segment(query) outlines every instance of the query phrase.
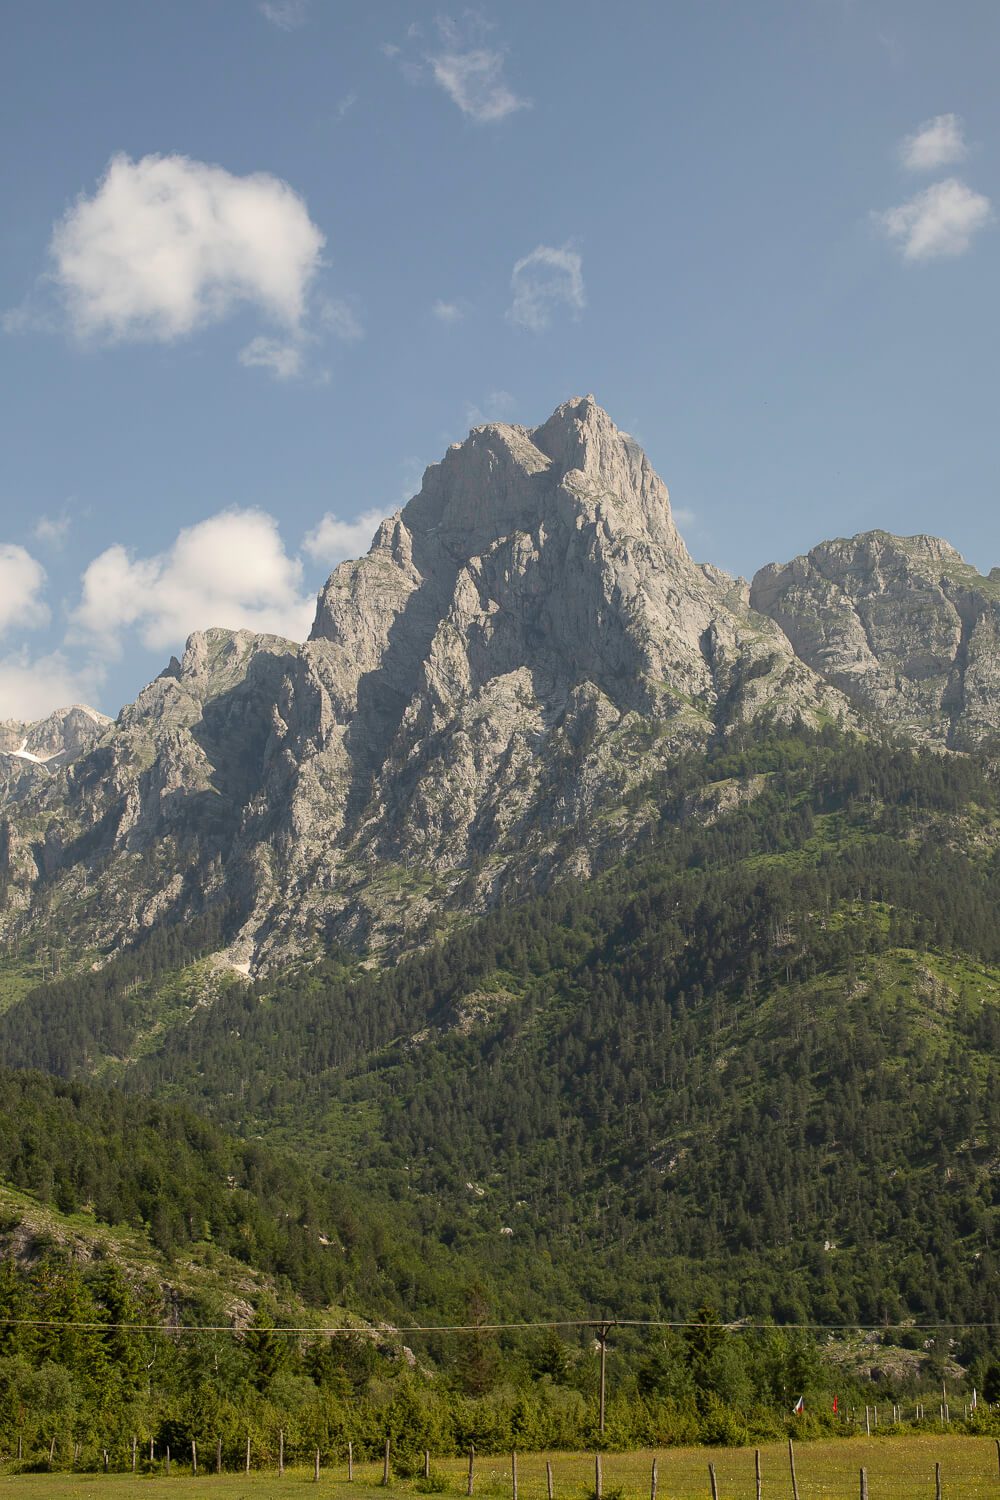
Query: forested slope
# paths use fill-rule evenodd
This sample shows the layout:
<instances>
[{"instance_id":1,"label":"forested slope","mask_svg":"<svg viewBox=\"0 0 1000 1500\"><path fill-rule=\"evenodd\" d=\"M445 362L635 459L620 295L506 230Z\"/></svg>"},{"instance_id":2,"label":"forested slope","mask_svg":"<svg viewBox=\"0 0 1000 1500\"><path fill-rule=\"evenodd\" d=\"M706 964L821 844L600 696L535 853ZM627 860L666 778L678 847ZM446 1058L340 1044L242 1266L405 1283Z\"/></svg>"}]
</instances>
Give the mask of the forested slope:
<instances>
[{"instance_id":1,"label":"forested slope","mask_svg":"<svg viewBox=\"0 0 1000 1500\"><path fill-rule=\"evenodd\" d=\"M229 981L148 1026L138 1047L129 1007L175 991L212 934L175 933L79 979L67 976L15 1004L0 1023L4 1059L71 1075L63 1081L19 1070L0 1073L0 1175L63 1210L131 1224L174 1259L214 1252L255 1268L288 1296L405 1324L592 1317L724 1319L880 1327L933 1377L951 1355L986 1371L1000 1314L995 1251L1000 1151L1000 794L991 764L847 737L830 730L724 744L638 786L615 816L642 815L650 832L628 859L456 927L448 939L389 968L365 967L344 951L257 984ZM582 1341L415 1338L418 1356L456 1394L434 1396L444 1442L465 1442L461 1402L506 1390L494 1440L507 1442L520 1389L536 1392L522 1411L538 1442L587 1437ZM632 1402L622 1435L723 1431L717 1401L744 1408L762 1381L779 1407L788 1383L829 1380L805 1345L785 1342L781 1356L713 1344L714 1375L701 1370L700 1333L672 1341L624 1333ZM348 1349L327 1371L303 1345L281 1367L337 1403L351 1381L368 1392L375 1370ZM242 1351L239 1378L259 1392L280 1372L258 1377ZM88 1073L115 1077L124 1094L84 1081Z\"/></svg>"},{"instance_id":2,"label":"forested slope","mask_svg":"<svg viewBox=\"0 0 1000 1500\"><path fill-rule=\"evenodd\" d=\"M788 1321L1000 1320L993 1254L1000 1121L998 791L987 764L822 732L731 743L683 761L632 796L656 805L656 823L640 850L589 882L568 882L457 929L449 940L385 970L363 970L341 953L267 983L231 985L116 1070L127 1090L184 1097L237 1133L308 1151L309 1171L382 1209L410 1267L389 1277L412 1312L457 1314L483 1277L489 1306L510 1314L614 1310L624 1315L684 1315L707 1296L731 1316L760 1314ZM106 998L89 1007L92 979L79 988L71 1040L55 1055L50 1036L18 1021L31 999L10 1010L0 1029L6 1058L80 1073L92 1064L107 1017ZM442 1245L463 1274L438 1278L427 1270L429 1247Z\"/></svg>"}]
</instances>

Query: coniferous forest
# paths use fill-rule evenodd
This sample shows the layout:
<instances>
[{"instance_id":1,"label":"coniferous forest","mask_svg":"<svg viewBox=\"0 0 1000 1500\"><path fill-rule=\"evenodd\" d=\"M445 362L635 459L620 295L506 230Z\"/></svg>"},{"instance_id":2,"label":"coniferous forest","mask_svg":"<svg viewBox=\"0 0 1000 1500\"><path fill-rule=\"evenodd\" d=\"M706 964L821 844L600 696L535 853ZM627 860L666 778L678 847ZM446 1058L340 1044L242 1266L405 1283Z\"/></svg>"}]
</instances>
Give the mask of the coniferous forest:
<instances>
[{"instance_id":1,"label":"coniferous forest","mask_svg":"<svg viewBox=\"0 0 1000 1500\"><path fill-rule=\"evenodd\" d=\"M834 1422L828 1407L872 1385L891 1401L948 1377L1000 1399L997 1219L1000 1136L1000 788L993 759L923 753L878 740L800 730L719 743L631 794L656 807L640 846L595 874L457 922L435 944L385 966L344 950L256 981L220 981L208 1005L184 986L225 932L226 912L30 990L0 1017L0 1150L5 1258L0 1300L0 1449L30 1430L32 1442L122 1443L131 1432L238 1447L251 1430L263 1453L279 1427L304 1449L353 1441L374 1453L389 1432L403 1452L583 1444L595 1441L594 1320L613 1320L608 1443L730 1440L781 1432L800 1393L816 1426ZM392 1331L449 1324L463 1334ZM497 1332L514 1321L562 1326Z\"/></svg>"}]
</instances>

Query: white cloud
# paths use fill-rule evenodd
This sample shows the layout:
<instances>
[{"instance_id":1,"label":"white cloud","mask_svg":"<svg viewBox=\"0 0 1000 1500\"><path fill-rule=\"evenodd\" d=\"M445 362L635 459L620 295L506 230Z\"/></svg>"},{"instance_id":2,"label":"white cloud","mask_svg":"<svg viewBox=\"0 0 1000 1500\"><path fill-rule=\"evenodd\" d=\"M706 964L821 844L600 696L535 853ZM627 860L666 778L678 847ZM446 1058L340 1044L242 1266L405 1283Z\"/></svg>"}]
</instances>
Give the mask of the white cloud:
<instances>
[{"instance_id":1,"label":"white cloud","mask_svg":"<svg viewBox=\"0 0 1000 1500\"><path fill-rule=\"evenodd\" d=\"M358 95L355 91L351 91L339 101L336 110L338 120L343 120L357 102Z\"/></svg>"},{"instance_id":2,"label":"white cloud","mask_svg":"<svg viewBox=\"0 0 1000 1500\"><path fill-rule=\"evenodd\" d=\"M926 188L903 204L876 215L877 220L887 235L901 246L904 259L914 261L957 256L969 249L972 236L991 221L993 215L990 200L953 177Z\"/></svg>"},{"instance_id":3,"label":"white cloud","mask_svg":"<svg viewBox=\"0 0 1000 1500\"><path fill-rule=\"evenodd\" d=\"M295 29L303 25L307 18L308 0L261 0L257 8L265 18L280 29L289 30Z\"/></svg>"},{"instance_id":4,"label":"white cloud","mask_svg":"<svg viewBox=\"0 0 1000 1500\"><path fill-rule=\"evenodd\" d=\"M347 343L364 339L365 331L359 315L351 302L343 299L325 299L320 308L320 318L323 325L336 337Z\"/></svg>"},{"instance_id":5,"label":"white cloud","mask_svg":"<svg viewBox=\"0 0 1000 1500\"><path fill-rule=\"evenodd\" d=\"M553 312L561 306L569 309L572 314L578 315L586 304L581 255L567 246L560 248L541 245L514 265L510 283L515 296L506 316L511 322L533 331L541 331L549 326Z\"/></svg>"},{"instance_id":6,"label":"white cloud","mask_svg":"<svg viewBox=\"0 0 1000 1500\"><path fill-rule=\"evenodd\" d=\"M242 177L186 157L149 155L136 162L121 153L112 159L93 196L80 198L55 227L50 244L56 279L77 334L115 339L173 340L223 317L238 303L250 302L276 321L295 329L302 320L310 283L318 268L325 237L310 219L305 203L286 182L263 172Z\"/></svg>"},{"instance_id":7,"label":"white cloud","mask_svg":"<svg viewBox=\"0 0 1000 1500\"><path fill-rule=\"evenodd\" d=\"M431 310L434 317L443 323L452 324L462 320L464 313L460 304L439 299L433 305Z\"/></svg>"},{"instance_id":8,"label":"white cloud","mask_svg":"<svg viewBox=\"0 0 1000 1500\"><path fill-rule=\"evenodd\" d=\"M482 48L474 48L463 52L447 51L429 57L435 81L448 95L464 114L479 123L494 123L517 111L530 107L529 101L516 95L503 80L504 52Z\"/></svg>"},{"instance_id":9,"label":"white cloud","mask_svg":"<svg viewBox=\"0 0 1000 1500\"><path fill-rule=\"evenodd\" d=\"M905 138L899 150L904 167L911 171L932 171L961 161L967 156L967 147L964 138L962 121L956 114L950 113L937 116L923 123L915 133Z\"/></svg>"},{"instance_id":10,"label":"white cloud","mask_svg":"<svg viewBox=\"0 0 1000 1500\"><path fill-rule=\"evenodd\" d=\"M298 377L303 371L303 358L301 346L293 342L287 342L258 335L240 351L238 356L240 364L252 368L257 367L267 369L279 380L286 380Z\"/></svg>"},{"instance_id":11,"label":"white cloud","mask_svg":"<svg viewBox=\"0 0 1000 1500\"><path fill-rule=\"evenodd\" d=\"M192 631L210 627L241 628L303 640L308 633L314 609L314 597L302 594L302 564L286 553L274 518L260 511L232 509L182 530L168 552L146 559L133 559L123 546L114 545L94 559L83 574L82 599L72 618L76 635L96 639L110 652L120 648L122 632L134 628L147 648L161 650L179 646Z\"/></svg>"},{"instance_id":12,"label":"white cloud","mask_svg":"<svg viewBox=\"0 0 1000 1500\"><path fill-rule=\"evenodd\" d=\"M33 658L26 653L0 657L0 720L13 719L28 722L45 717L57 708L77 703L92 703L98 696L105 675L103 665L94 660L78 668L73 667L59 651Z\"/></svg>"},{"instance_id":13,"label":"white cloud","mask_svg":"<svg viewBox=\"0 0 1000 1500\"><path fill-rule=\"evenodd\" d=\"M696 522L696 513L691 509L687 507L672 507L672 516L676 525L680 527L688 527L693 526Z\"/></svg>"},{"instance_id":14,"label":"white cloud","mask_svg":"<svg viewBox=\"0 0 1000 1500\"><path fill-rule=\"evenodd\" d=\"M49 611L41 597L45 582L45 570L23 546L12 544L0 544L0 632L21 629L32 629L45 625L49 618Z\"/></svg>"},{"instance_id":15,"label":"white cloud","mask_svg":"<svg viewBox=\"0 0 1000 1500\"><path fill-rule=\"evenodd\" d=\"M376 510L370 510L349 521L342 520L327 512L318 524L304 539L303 548L313 559L326 565L331 565L346 558L356 558L367 552L376 531L384 518L383 512Z\"/></svg>"}]
</instances>

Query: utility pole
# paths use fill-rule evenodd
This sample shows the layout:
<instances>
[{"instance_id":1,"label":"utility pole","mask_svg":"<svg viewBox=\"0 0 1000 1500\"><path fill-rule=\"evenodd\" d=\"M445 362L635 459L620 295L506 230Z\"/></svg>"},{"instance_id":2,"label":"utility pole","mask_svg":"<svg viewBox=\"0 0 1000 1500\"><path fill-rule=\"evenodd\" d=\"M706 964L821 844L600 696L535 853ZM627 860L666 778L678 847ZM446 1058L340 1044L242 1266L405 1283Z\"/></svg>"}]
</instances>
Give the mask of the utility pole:
<instances>
[{"instance_id":1,"label":"utility pole","mask_svg":"<svg viewBox=\"0 0 1000 1500\"><path fill-rule=\"evenodd\" d=\"M599 1432L602 1438L605 1432L606 1416L606 1365L607 1337L610 1329L614 1324L608 1321L603 1321L597 1327L597 1334L599 1346L600 1365L599 1386Z\"/></svg>"}]
</instances>

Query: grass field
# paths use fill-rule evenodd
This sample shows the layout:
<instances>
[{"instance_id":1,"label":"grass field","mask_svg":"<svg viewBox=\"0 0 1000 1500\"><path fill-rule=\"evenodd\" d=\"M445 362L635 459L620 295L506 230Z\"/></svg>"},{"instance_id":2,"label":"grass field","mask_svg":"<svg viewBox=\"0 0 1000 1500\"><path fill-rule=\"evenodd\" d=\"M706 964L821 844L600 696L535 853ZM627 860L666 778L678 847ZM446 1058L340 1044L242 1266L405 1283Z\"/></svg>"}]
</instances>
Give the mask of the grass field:
<instances>
[{"instance_id":1,"label":"grass field","mask_svg":"<svg viewBox=\"0 0 1000 1500\"><path fill-rule=\"evenodd\" d=\"M859 1470L866 1467L870 1500L910 1500L935 1496L935 1461L941 1464L943 1500L1000 1500L1000 1480L996 1443L991 1439L948 1436L917 1436L875 1440L857 1439L797 1444L795 1458L800 1500L823 1496L851 1500L859 1495ZM292 1500L326 1490L341 1500L373 1500L381 1490L381 1464L356 1464L354 1483L348 1483L344 1466L324 1467L317 1487L311 1467L287 1468L283 1477L261 1471L247 1475L197 1476L176 1465L171 1476L118 1474L0 1474L0 1492L47 1500L93 1500L106 1494L124 1500L133 1492L145 1497L215 1496L220 1500ZM715 1466L720 1500L755 1500L754 1449L681 1448L658 1452L658 1500L711 1500L708 1464ZM649 1500L652 1452L605 1455L602 1462L604 1500ZM594 1493L594 1459L584 1454L552 1454L555 1500L581 1500ZM763 1500L784 1500L792 1495L787 1448L773 1443L762 1448ZM476 1463L475 1495L487 1500L506 1500L511 1494L510 1460L482 1456ZM518 1500L546 1500L545 1454L518 1455ZM432 1463L436 1493L465 1496L467 1462L450 1459ZM421 1481L393 1481L388 1494L402 1500L428 1490Z\"/></svg>"}]
</instances>

